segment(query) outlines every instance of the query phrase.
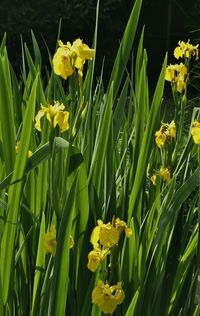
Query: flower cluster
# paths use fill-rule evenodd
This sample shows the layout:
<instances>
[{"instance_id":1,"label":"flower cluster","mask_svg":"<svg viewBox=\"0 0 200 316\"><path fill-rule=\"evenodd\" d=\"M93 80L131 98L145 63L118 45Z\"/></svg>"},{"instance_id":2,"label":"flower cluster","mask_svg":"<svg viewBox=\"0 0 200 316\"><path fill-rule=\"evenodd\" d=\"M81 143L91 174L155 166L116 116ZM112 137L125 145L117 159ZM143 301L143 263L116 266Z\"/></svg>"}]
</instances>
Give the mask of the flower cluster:
<instances>
[{"instance_id":1,"label":"flower cluster","mask_svg":"<svg viewBox=\"0 0 200 316\"><path fill-rule=\"evenodd\" d=\"M112 223L109 222L105 224L100 220L97 221L97 226L93 229L90 240L93 246L93 250L88 254L88 262L87 266L90 271L95 272L98 268L100 264L107 256L112 254L112 248L118 244L121 233L125 233L126 237L130 237L132 235L132 231L123 220L121 220L118 218L113 218ZM97 304L101 311L105 313L113 313L117 306L123 302L125 296L124 292L122 288L122 284L123 283L119 282L115 285L110 286L108 282L104 283L102 280L98 280L97 286L93 289L92 296L92 303ZM109 263L109 268L112 268Z\"/></svg>"},{"instance_id":2,"label":"flower cluster","mask_svg":"<svg viewBox=\"0 0 200 316\"><path fill-rule=\"evenodd\" d=\"M92 296L92 303L97 304L101 310L102 311L107 314L107 313L112 314L118 305L122 303L124 299L125 295L122 286L121 282L119 282L115 285L110 286L108 283L104 284L103 281L99 280L96 287L93 289Z\"/></svg>"},{"instance_id":3,"label":"flower cluster","mask_svg":"<svg viewBox=\"0 0 200 316\"><path fill-rule=\"evenodd\" d=\"M181 93L186 89L187 77L187 70L186 66L182 63L173 65L170 64L166 69L165 80L169 81L173 85L175 85L177 91Z\"/></svg>"},{"instance_id":4,"label":"flower cluster","mask_svg":"<svg viewBox=\"0 0 200 316\"><path fill-rule=\"evenodd\" d=\"M200 144L200 122L196 120L194 122L193 120L191 131L192 136L195 144Z\"/></svg>"},{"instance_id":5,"label":"flower cluster","mask_svg":"<svg viewBox=\"0 0 200 316\"><path fill-rule=\"evenodd\" d=\"M198 46L200 45L191 45L189 39L187 43L183 41L179 41L177 46L174 51L174 55L175 59L184 58L185 62L185 64L182 63L173 65L170 64L166 69L165 79L170 82L174 86L179 93L183 93L186 89L187 84L188 80L189 62L192 57L196 60L198 60Z\"/></svg>"},{"instance_id":6,"label":"flower cluster","mask_svg":"<svg viewBox=\"0 0 200 316\"><path fill-rule=\"evenodd\" d=\"M60 128L61 132L64 132L68 130L69 128L69 113L68 111L64 111L65 107L64 104L57 101L54 101L54 105L49 104L46 106L41 105L41 109L40 109L35 118L35 128L39 131L41 132L41 123L40 121L43 116L45 116L53 128L54 128L58 125Z\"/></svg>"},{"instance_id":7,"label":"flower cluster","mask_svg":"<svg viewBox=\"0 0 200 316\"><path fill-rule=\"evenodd\" d=\"M158 176L164 181L168 183L171 179L171 173L169 168L162 167L154 173L151 178L151 180L154 186L155 185L156 185L157 176Z\"/></svg>"},{"instance_id":8,"label":"flower cluster","mask_svg":"<svg viewBox=\"0 0 200 316\"><path fill-rule=\"evenodd\" d=\"M97 221L98 225L93 229L90 240L93 246L93 250L88 254L88 262L87 266L90 271L95 272L99 266L99 265L103 259L104 260L109 253L110 255L111 249L112 247L118 244L119 239L121 234L124 230L126 237L130 237L132 234L132 230L128 227L126 223L118 218L116 218L112 224L109 222L105 224L100 220Z\"/></svg>"},{"instance_id":9,"label":"flower cluster","mask_svg":"<svg viewBox=\"0 0 200 316\"><path fill-rule=\"evenodd\" d=\"M190 44L190 40L186 43L183 41L179 41L178 43L178 47L175 48L174 53L174 57L177 59L186 57L185 58L191 59L189 58L194 57L196 61L197 59L198 61L198 48L199 44L195 45Z\"/></svg>"},{"instance_id":10,"label":"flower cluster","mask_svg":"<svg viewBox=\"0 0 200 316\"><path fill-rule=\"evenodd\" d=\"M161 148L171 143L172 139L176 137L176 125L174 120L173 120L169 123L163 123L162 121L160 129L155 133L155 141L158 147Z\"/></svg>"},{"instance_id":11,"label":"flower cluster","mask_svg":"<svg viewBox=\"0 0 200 316\"><path fill-rule=\"evenodd\" d=\"M59 40L58 42L59 46L56 52L53 57L53 67L55 74L59 75L60 76L65 80L74 73L75 69L77 69L78 73L78 74L81 78L83 75L83 68L86 60L91 60L94 58L95 50L90 48L85 44L83 42L80 38L77 38L72 44L69 42L66 44Z\"/></svg>"}]
</instances>

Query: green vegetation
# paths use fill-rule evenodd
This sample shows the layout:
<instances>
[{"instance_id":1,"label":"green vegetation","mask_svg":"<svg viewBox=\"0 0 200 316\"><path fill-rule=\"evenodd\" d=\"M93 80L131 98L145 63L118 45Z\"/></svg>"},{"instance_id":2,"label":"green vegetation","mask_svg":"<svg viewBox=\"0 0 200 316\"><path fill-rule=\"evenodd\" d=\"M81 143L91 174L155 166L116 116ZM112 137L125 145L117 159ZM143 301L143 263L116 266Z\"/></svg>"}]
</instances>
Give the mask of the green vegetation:
<instances>
[{"instance_id":1,"label":"green vegetation","mask_svg":"<svg viewBox=\"0 0 200 316\"><path fill-rule=\"evenodd\" d=\"M144 29L140 35L136 56L129 73L127 67L137 32L142 0L136 0L123 35L106 89L101 76L96 84L94 80L95 62L97 47L99 0L97 4L93 49L79 40L57 37L64 42L58 42L57 53L47 50L51 70L44 66L38 42L32 32L32 53L23 41L22 50L21 76L16 75L8 56L5 35L0 46L0 240L0 315L53 315L99 316L107 314L133 316L178 316L198 316L200 312L197 289L200 255L200 110L196 106L190 115L186 113L191 60L198 59L198 47L189 42L180 42L175 51L177 64L171 66L172 60L166 55L152 95L149 90L147 67L148 63L147 51L143 48ZM168 108L163 99L165 82L172 87L173 107L170 111L171 122L168 121Z\"/></svg>"}]
</instances>

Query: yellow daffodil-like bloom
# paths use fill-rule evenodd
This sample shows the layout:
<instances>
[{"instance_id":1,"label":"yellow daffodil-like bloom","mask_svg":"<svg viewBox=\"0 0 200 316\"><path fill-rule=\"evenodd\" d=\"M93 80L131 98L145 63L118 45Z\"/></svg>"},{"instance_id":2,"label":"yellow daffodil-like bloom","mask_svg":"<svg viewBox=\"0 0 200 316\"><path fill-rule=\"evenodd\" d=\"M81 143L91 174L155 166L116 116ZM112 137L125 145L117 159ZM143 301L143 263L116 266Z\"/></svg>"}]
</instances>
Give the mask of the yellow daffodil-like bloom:
<instances>
[{"instance_id":1,"label":"yellow daffodil-like bloom","mask_svg":"<svg viewBox=\"0 0 200 316\"><path fill-rule=\"evenodd\" d=\"M45 250L54 256L55 256L56 252L57 243L56 236L56 229L54 225L52 225L47 233L44 234L44 246Z\"/></svg>"},{"instance_id":2,"label":"yellow daffodil-like bloom","mask_svg":"<svg viewBox=\"0 0 200 316\"><path fill-rule=\"evenodd\" d=\"M170 143L171 143L172 139L176 137L176 125L174 120L173 120L169 123L161 123L161 127L160 128L155 134L155 141L158 147L161 148Z\"/></svg>"},{"instance_id":3,"label":"yellow daffodil-like bloom","mask_svg":"<svg viewBox=\"0 0 200 316\"><path fill-rule=\"evenodd\" d=\"M58 125L60 128L61 132L64 132L68 130L69 128L69 112L67 111L63 111L65 108L64 104L57 101L53 103L55 104L54 105L48 104L48 106L41 106L41 109L37 114L35 118L35 128L39 131L41 132L41 124L40 120L44 115L53 127L54 128Z\"/></svg>"},{"instance_id":4,"label":"yellow daffodil-like bloom","mask_svg":"<svg viewBox=\"0 0 200 316\"><path fill-rule=\"evenodd\" d=\"M175 84L177 91L181 93L186 89L187 77L187 70L186 66L182 63L178 64L172 65L167 66L165 75L165 79L173 84Z\"/></svg>"},{"instance_id":5,"label":"yellow daffodil-like bloom","mask_svg":"<svg viewBox=\"0 0 200 316\"><path fill-rule=\"evenodd\" d=\"M186 43L183 41L179 41L178 43L178 47L176 47L174 51L174 55L176 59L183 58L188 58L195 57L195 60L198 60L198 48L199 44L194 46L195 45L190 44L190 40L189 39L187 43Z\"/></svg>"},{"instance_id":6,"label":"yellow daffodil-like bloom","mask_svg":"<svg viewBox=\"0 0 200 316\"><path fill-rule=\"evenodd\" d=\"M123 291L121 282L118 282L117 285L110 286L108 283L104 284L101 280L99 280L96 287L93 289L92 296L92 303L97 304L101 311L105 313L106 314L111 314L114 312L118 305L122 303L125 297L124 291Z\"/></svg>"},{"instance_id":7,"label":"yellow daffodil-like bloom","mask_svg":"<svg viewBox=\"0 0 200 316\"><path fill-rule=\"evenodd\" d=\"M161 167L159 171L157 173L165 182L169 182L171 178L171 176L169 168L167 168Z\"/></svg>"},{"instance_id":8,"label":"yellow daffodil-like bloom","mask_svg":"<svg viewBox=\"0 0 200 316\"><path fill-rule=\"evenodd\" d=\"M68 48L60 47L59 47L53 57L53 67L55 74L59 75L60 76L64 79L66 80L67 78L68 77L72 75L74 71L72 66L71 63L71 53L69 49Z\"/></svg>"},{"instance_id":9,"label":"yellow daffodil-like bloom","mask_svg":"<svg viewBox=\"0 0 200 316\"><path fill-rule=\"evenodd\" d=\"M154 174L152 175L150 179L153 185L156 185L157 179L158 175L159 176L166 182L169 182L171 178L171 174L169 168L167 168L161 167L160 170L156 170Z\"/></svg>"},{"instance_id":10,"label":"yellow daffodil-like bloom","mask_svg":"<svg viewBox=\"0 0 200 316\"><path fill-rule=\"evenodd\" d=\"M17 154L19 152L19 148L20 142L17 142L15 148ZM31 150L28 150L27 156L29 159L32 155L33 154Z\"/></svg>"},{"instance_id":11,"label":"yellow daffodil-like bloom","mask_svg":"<svg viewBox=\"0 0 200 316\"><path fill-rule=\"evenodd\" d=\"M94 248L88 255L88 262L87 266L90 271L95 272L99 266L100 262L105 259L108 254L110 254L110 250L107 248L102 250L99 248Z\"/></svg>"},{"instance_id":12,"label":"yellow daffodil-like bloom","mask_svg":"<svg viewBox=\"0 0 200 316\"><path fill-rule=\"evenodd\" d=\"M121 220L118 218L116 218L115 221L115 227L118 228L116 229L120 231L120 233L124 231L125 231L126 238L127 236L128 238L132 236L132 229L128 227L126 223L122 220Z\"/></svg>"},{"instance_id":13,"label":"yellow daffodil-like bloom","mask_svg":"<svg viewBox=\"0 0 200 316\"><path fill-rule=\"evenodd\" d=\"M191 133L195 144L200 144L200 121L199 123L196 119L192 124Z\"/></svg>"},{"instance_id":14,"label":"yellow daffodil-like bloom","mask_svg":"<svg viewBox=\"0 0 200 316\"><path fill-rule=\"evenodd\" d=\"M95 51L94 49L90 49L88 45L84 44L82 40L78 37L73 43L67 42L67 44L63 44L63 42L59 40L58 42L59 46L53 58L53 68L55 73L65 79L73 74L76 68L78 71L79 76L83 77L83 68L86 60L92 60L94 57Z\"/></svg>"},{"instance_id":15,"label":"yellow daffodil-like bloom","mask_svg":"<svg viewBox=\"0 0 200 316\"><path fill-rule=\"evenodd\" d=\"M155 135L155 139L156 143L159 148L164 147L164 146L166 142L167 137L166 134L162 131L162 127L160 130L156 131Z\"/></svg>"},{"instance_id":16,"label":"yellow daffodil-like bloom","mask_svg":"<svg viewBox=\"0 0 200 316\"><path fill-rule=\"evenodd\" d=\"M109 222L106 224L102 224L104 223L100 220L97 221L98 225L93 230L90 240L90 241L95 249L96 248L99 247L99 241L102 246L110 248L111 247L117 244L119 240L119 231Z\"/></svg>"}]
</instances>

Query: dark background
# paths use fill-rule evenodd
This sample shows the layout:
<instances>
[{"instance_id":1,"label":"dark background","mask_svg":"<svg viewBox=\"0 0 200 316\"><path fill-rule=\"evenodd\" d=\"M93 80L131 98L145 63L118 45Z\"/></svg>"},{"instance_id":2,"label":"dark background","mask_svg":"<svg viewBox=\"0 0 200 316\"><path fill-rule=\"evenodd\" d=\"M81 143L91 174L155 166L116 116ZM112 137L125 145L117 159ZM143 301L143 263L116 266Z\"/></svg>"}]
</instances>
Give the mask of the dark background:
<instances>
[{"instance_id":1,"label":"dark background","mask_svg":"<svg viewBox=\"0 0 200 316\"><path fill-rule=\"evenodd\" d=\"M0 39L6 31L7 35L7 42L9 57L15 69L19 71L18 67L21 65L21 51L20 34L31 50L31 29L32 29L38 41L42 54L44 63L49 64L44 39L52 54L55 50L59 21L62 17L61 39L65 42L72 41L78 37L82 38L85 42L91 46L94 32L95 22L96 0L62 0L58 1L52 0L0 0ZM163 61L167 49L172 59L173 50L179 39L187 41L189 37L194 44L200 40L200 0L143 0L142 12L140 17L139 30L145 25L145 46L147 50L149 58L149 73L150 79L154 80L157 76ZM96 74L96 77L100 74L102 62L105 55L105 62L104 73L105 81L109 76L119 44L121 38L134 2L134 0L100 0L100 7Z\"/></svg>"}]
</instances>

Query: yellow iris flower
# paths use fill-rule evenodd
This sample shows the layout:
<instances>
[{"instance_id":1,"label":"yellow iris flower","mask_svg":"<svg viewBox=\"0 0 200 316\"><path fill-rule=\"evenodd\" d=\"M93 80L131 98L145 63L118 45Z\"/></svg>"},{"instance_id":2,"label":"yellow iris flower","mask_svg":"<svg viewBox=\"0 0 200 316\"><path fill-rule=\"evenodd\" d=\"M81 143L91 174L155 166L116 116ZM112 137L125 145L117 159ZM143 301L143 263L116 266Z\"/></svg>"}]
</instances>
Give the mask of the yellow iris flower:
<instances>
[{"instance_id":1,"label":"yellow iris flower","mask_svg":"<svg viewBox=\"0 0 200 316\"><path fill-rule=\"evenodd\" d=\"M56 252L57 243L56 236L56 229L54 225L52 225L47 233L44 234L44 246L45 250L54 256L55 256Z\"/></svg>"},{"instance_id":2,"label":"yellow iris flower","mask_svg":"<svg viewBox=\"0 0 200 316\"><path fill-rule=\"evenodd\" d=\"M161 123L161 127L160 128L155 134L155 141L158 147L161 148L165 146L167 144L171 143L172 139L176 137L176 125L174 120L173 120L169 123Z\"/></svg>"},{"instance_id":3,"label":"yellow iris flower","mask_svg":"<svg viewBox=\"0 0 200 316\"><path fill-rule=\"evenodd\" d=\"M103 281L99 280L96 287L93 289L92 296L92 303L97 304L101 311L107 314L107 313L111 314L114 312L118 305L122 303L125 297L124 291L123 291L121 282L118 282L117 285L110 286L108 283L104 284Z\"/></svg>"},{"instance_id":4,"label":"yellow iris flower","mask_svg":"<svg viewBox=\"0 0 200 316\"><path fill-rule=\"evenodd\" d=\"M182 63L178 64L172 65L167 66L165 75L165 79L173 84L175 84L177 91L181 93L186 89L187 77L187 70L186 66Z\"/></svg>"},{"instance_id":5,"label":"yellow iris flower","mask_svg":"<svg viewBox=\"0 0 200 316\"><path fill-rule=\"evenodd\" d=\"M189 39L187 43L183 41L179 41L177 46L174 51L174 56L176 59L183 58L183 57L188 58L195 57L195 60L198 60L198 48L199 44L194 46L195 45L190 44L190 40Z\"/></svg>"},{"instance_id":6,"label":"yellow iris flower","mask_svg":"<svg viewBox=\"0 0 200 316\"><path fill-rule=\"evenodd\" d=\"M193 120L191 131L192 136L195 144L200 144L200 121L199 123L196 119L194 122Z\"/></svg>"},{"instance_id":7,"label":"yellow iris flower","mask_svg":"<svg viewBox=\"0 0 200 316\"><path fill-rule=\"evenodd\" d=\"M104 223L100 220L97 221L98 225L93 230L90 240L94 248L98 247L98 245L99 241L101 245L107 247L111 247L117 244L119 240L119 232L110 222L106 224L102 224Z\"/></svg>"},{"instance_id":8,"label":"yellow iris flower","mask_svg":"<svg viewBox=\"0 0 200 316\"><path fill-rule=\"evenodd\" d=\"M59 75L60 76L64 79L66 80L67 78L68 77L72 75L74 71L71 64L71 58L70 60L71 54L71 53L69 49L67 48L59 47L53 57L53 67L55 74Z\"/></svg>"},{"instance_id":9,"label":"yellow iris flower","mask_svg":"<svg viewBox=\"0 0 200 316\"><path fill-rule=\"evenodd\" d=\"M78 37L73 43L67 42L67 44L63 44L63 42L59 40L58 42L59 46L54 56L53 57L53 68L55 73L65 79L73 74L75 69L75 67L78 71L79 76L83 77L83 68L86 60L91 60L94 58L95 50L90 48L89 47L88 45L84 44L82 40Z\"/></svg>"},{"instance_id":10,"label":"yellow iris flower","mask_svg":"<svg viewBox=\"0 0 200 316\"><path fill-rule=\"evenodd\" d=\"M87 267L90 271L95 272L98 268L101 261L105 259L108 254L110 254L110 250L108 248L101 250L100 248L96 248L89 252L88 257L88 262Z\"/></svg>"},{"instance_id":11,"label":"yellow iris flower","mask_svg":"<svg viewBox=\"0 0 200 316\"><path fill-rule=\"evenodd\" d=\"M156 185L157 176L160 176L163 180L164 181L168 183L171 179L171 173L169 169L170 168L167 168L161 167L160 170L157 170L156 173L153 174L150 179L153 185Z\"/></svg>"},{"instance_id":12,"label":"yellow iris flower","mask_svg":"<svg viewBox=\"0 0 200 316\"><path fill-rule=\"evenodd\" d=\"M159 171L157 172L158 174L165 182L169 182L171 178L171 174L169 168L167 168L161 167Z\"/></svg>"},{"instance_id":13,"label":"yellow iris flower","mask_svg":"<svg viewBox=\"0 0 200 316\"><path fill-rule=\"evenodd\" d=\"M53 103L55 104L54 105L48 104L48 106L41 106L41 109L37 114L35 118L35 128L39 131L41 132L41 124L40 120L44 115L53 127L54 128L58 125L60 128L61 132L64 132L68 130L69 128L69 112L67 111L63 111L65 108L64 104L57 101Z\"/></svg>"}]
</instances>

